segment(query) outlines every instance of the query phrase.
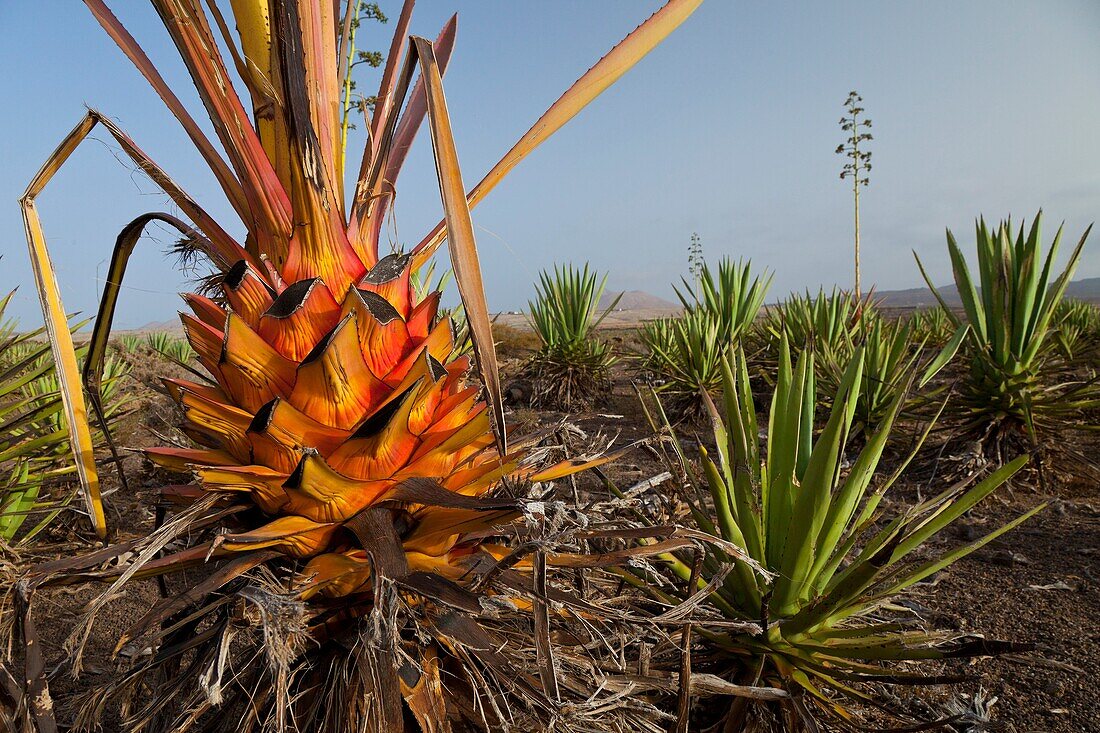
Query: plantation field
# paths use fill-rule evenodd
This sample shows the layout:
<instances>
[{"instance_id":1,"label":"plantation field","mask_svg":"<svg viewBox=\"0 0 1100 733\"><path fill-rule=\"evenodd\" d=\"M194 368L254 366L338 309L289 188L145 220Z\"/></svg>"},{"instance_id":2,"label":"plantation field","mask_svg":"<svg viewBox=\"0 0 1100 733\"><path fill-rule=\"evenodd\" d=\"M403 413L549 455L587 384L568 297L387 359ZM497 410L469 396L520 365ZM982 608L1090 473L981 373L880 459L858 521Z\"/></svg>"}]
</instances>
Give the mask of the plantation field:
<instances>
[{"instance_id":1,"label":"plantation field","mask_svg":"<svg viewBox=\"0 0 1100 733\"><path fill-rule=\"evenodd\" d=\"M948 535L920 551L932 555L951 545L974 539L1044 499L1052 504L1037 517L911 590L902 602L929 626L985 634L992 638L1036 644L1034 651L968 663L941 663L943 671L964 673L972 679L956 687L896 688L900 708L935 716L960 695L996 697L990 730L1076 733L1100 727L1100 632L1095 621L1100 595L1096 573L1100 547L1100 490L1095 479L1076 465L1051 466L1057 486L1045 492L1038 485L1034 472L1021 474L993 499L967 514ZM642 349L635 329L609 328L600 332L623 358L613 367L613 391L606 403L571 415L522 405L526 385L515 378L538 345L529 330L519 325L496 328L505 394L512 398L506 410L510 428L517 435L555 426L564 420L580 429L571 439L578 446L635 444L653 438L633 388L646 380L634 358ZM124 387L136 400L115 436L122 447L161 444L166 437L179 437L177 407L157 389L159 376L185 374L178 366L152 352L141 352ZM50 686L60 712L68 709L76 697L93 690L113 672L109 657L116 639L157 597L154 581L134 583L102 613L85 650L85 672L76 682L62 674ZM110 521L120 540L138 537L152 529L154 492L167 478L136 455L128 452L124 460L132 491L121 491L108 470ZM930 444L885 501L885 515L928 496L931 487L982 466L965 443ZM37 620L49 660L63 657L61 643L78 622L83 606L100 592L95 588L49 590L40 597ZM52 525L30 558L45 560L80 551L93 541L83 520L71 516ZM630 487L662 473L666 468L650 448L640 444L603 470L620 487ZM595 474L581 473L574 484L558 481L554 496L584 508L609 497ZM643 506L658 506L670 501L667 481L636 497ZM692 731L710 724L705 708L694 711ZM888 449L884 471L891 471L904 446ZM1085 455L1100 451L1099 436L1078 446ZM680 436L705 438L706 431L696 426L683 429ZM675 695L667 695L660 705L674 710ZM698 669L707 669L706 658L695 661Z\"/></svg>"},{"instance_id":2,"label":"plantation field","mask_svg":"<svg viewBox=\"0 0 1100 733\"><path fill-rule=\"evenodd\" d=\"M518 165L699 11L703 0L664 0L646 19L631 17L607 52L570 72L568 44L474 5L475 62L520 49L523 61L477 71L455 57L458 14L413 22L414 2L151 0L184 71L161 66L165 38L108 0L84 0L90 15L179 123L189 163L162 156L152 116L91 107L27 174L19 202L42 325L6 315L14 290L0 304L0 733L771 733L1100 731L1100 590L1100 313L1090 259L1085 146L1063 161L1034 145L1075 142L1062 128L1095 117L1061 104L1084 95L1037 96L1020 83L1050 84L1070 75L1031 63L1042 44L1012 48L1026 74L989 62L1013 89L947 72L966 104L951 103L940 72L924 83L889 69L888 117L874 131L859 90L848 91L840 121L839 178L851 193L852 248L841 258L835 197L816 184L821 159L791 144L813 141L821 90L862 80L874 27L844 22L866 37L843 51L848 70L826 82L814 51L782 21L783 46L750 54L765 67L723 66L759 34L739 22L695 22L717 41L682 39L649 72L639 110L574 161L559 153L549 186L584 205L541 195L511 223L471 213ZM61 206L71 155L104 144L157 210L119 216L109 189ZM190 281L179 321L112 333L112 324L159 317L147 267L135 253L157 233ZM815 89L797 108L757 92L732 94L736 115L674 101L692 83L705 84L707 105L725 96L709 75L780 80L789 61ZM875 146L894 144L899 118L923 136L901 146L928 178L886 173L906 194L866 198ZM529 63L549 48L554 76L576 81L500 141L501 123L551 80ZM726 233L710 259L693 231L682 276L665 256L675 228L695 221ZM122 224L109 255L65 252L116 215ZM1009 107L1059 113L1048 133L1013 122ZM405 165L422 169L431 214L405 194ZM134 76L100 70L116 100L127 101ZM502 156L482 171L460 169L459 158L496 148ZM1030 220L967 208L1034 202ZM53 102L66 96L48 63L33 71ZM525 309L501 314L501 267ZM996 140L993 123L1029 130L1026 146ZM634 130L661 136L625 156L615 149ZM883 25L915 49L915 18ZM676 295L607 291L619 278ZM26 98L23 126L58 108ZM897 104L925 86L945 97L906 108ZM508 256L539 274L521 292ZM785 154L753 170L774 133ZM873 281L920 282L927 287L880 293ZM937 22L938 61L958 57ZM1001 15L983 20L981 38L997 40ZM962 212L975 216L972 236L955 237ZM183 190L197 164L209 190ZM1034 153L981 162L978 150ZM514 251L518 223L540 231ZM976 105L980 94L1034 105ZM951 22L970 54L975 32ZM916 267L902 273L898 253L911 249ZM929 246L931 231L945 231L946 250ZM65 38L63 23L49 23L47 41ZM369 30L392 21L389 45ZM603 34L604 13L578 36ZM544 4L504 4L521 16ZM492 88L481 105L470 79ZM785 296L774 283L811 284ZM433 227L409 233L407 217ZM481 247L487 234L509 251Z\"/></svg>"}]
</instances>

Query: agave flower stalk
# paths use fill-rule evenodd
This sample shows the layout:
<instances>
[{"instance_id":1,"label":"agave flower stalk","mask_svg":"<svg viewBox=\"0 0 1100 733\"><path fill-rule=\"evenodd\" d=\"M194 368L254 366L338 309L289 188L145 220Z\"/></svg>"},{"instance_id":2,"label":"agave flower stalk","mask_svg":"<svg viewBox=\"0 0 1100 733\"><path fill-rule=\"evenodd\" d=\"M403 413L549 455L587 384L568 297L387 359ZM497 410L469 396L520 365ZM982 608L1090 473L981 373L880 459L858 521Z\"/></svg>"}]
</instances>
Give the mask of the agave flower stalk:
<instances>
[{"instance_id":1,"label":"agave flower stalk","mask_svg":"<svg viewBox=\"0 0 1100 733\"><path fill-rule=\"evenodd\" d=\"M841 465L853 424L864 363L862 347L857 349L832 400L832 407L824 427L815 435L813 416L818 397L812 351L804 350L793 367L788 343L781 341L778 375L766 426L758 424L743 350L724 360L722 409L708 401L716 453L700 448L701 479L710 507L689 490L684 496L700 529L715 536L697 579L698 589L707 591L712 611L732 622L748 623L747 630L700 631L709 652L736 664L744 679L786 690L791 696L782 700L792 730L817 730L815 716L846 724L859 723L851 704L875 701L864 683L923 684L950 679L912 669L907 663L991 654L1015 647L970 636L922 630L881 616L902 592L1015 527L1041 509L1037 507L975 541L933 557L914 553L1016 473L1028 460L1023 456L974 483L973 478L888 518L880 503L905 466L879 482L873 480L904 397L896 395L887 414L845 471ZM750 711L741 701L730 707L726 730L743 730ZM687 581L689 559L677 552L666 558L672 571ZM695 474L676 440L682 475ZM638 574L635 582L652 593L667 593Z\"/></svg>"},{"instance_id":2,"label":"agave flower stalk","mask_svg":"<svg viewBox=\"0 0 1100 733\"><path fill-rule=\"evenodd\" d=\"M610 369L616 361L608 345L593 333L622 298L621 292L600 314L599 304L606 285L607 274L601 278L586 265L582 269L567 265L563 267L555 266L552 272L540 272L535 301L530 302L527 318L541 341L541 348L527 367L534 380L533 396L535 404L553 406L566 410L588 405L610 391Z\"/></svg>"},{"instance_id":3,"label":"agave flower stalk","mask_svg":"<svg viewBox=\"0 0 1100 733\"><path fill-rule=\"evenodd\" d=\"M29 245L57 358L69 424L87 426L70 341L57 327L61 306L34 199L87 133L101 124L191 221L162 213L144 214L125 227L117 241L84 375L94 413L103 415L97 388L117 296L129 257L147 223L161 221L180 230L187 250L205 256L216 270L213 295L186 294L185 336L213 383L168 379L165 386L182 409L193 447L149 447L146 454L159 465L191 475L192 481L163 489L163 501L174 508L165 525L141 542L107 596L129 580L205 565L209 574L182 596L164 599L123 635L119 650L159 649L157 664L175 665L182 653L223 660L236 632L229 619L259 606L266 635L285 639L286 649L265 669L189 666L193 687L177 679L148 696L133 697L141 665L104 687L103 695L128 698L128 725L169 726L168 700L201 717L236 694L250 695L249 713L219 723L227 729L267 728L402 730L405 704L425 730L442 730L438 717L446 708L437 660L443 651L484 664L535 697L535 686L487 653L469 615L481 611L479 596L463 586L473 565L496 557L484 541L495 526L519 514L517 499L485 497L503 484L548 481L584 467L581 461L540 469L532 464L524 440L510 446L505 432L496 365L470 211L520 161L688 17L700 0L672 0L625 39L569 89L470 191L463 184L441 81L455 40L454 17L433 42L409 34L413 3L407 0L397 21L361 161L346 190L341 127L342 60L349 24L340 22L339 3L298 0L233 1L229 20L214 1L152 0L196 87L224 158L104 0L86 0L87 6L180 122L246 228L240 241L188 196L118 126L90 111L36 176L23 199ZM409 252L382 255L378 244L406 154L423 120L429 123L444 219ZM414 275L446 240L484 392L465 378L471 360L455 356L451 325L438 311L440 292L418 298ZM421 612L430 644L402 640L393 623L375 642L344 646L343 635L359 617L396 614L397 594ZM95 528L106 534L88 440L79 440L76 454ZM280 627L269 613L276 593L290 593L294 624ZM198 646L183 642L197 627L175 622L180 613L207 623ZM111 552L64 563L62 570L93 567ZM52 726L52 710L31 703L40 726ZM240 589L244 577L261 578L263 591ZM339 667L346 677L329 687L322 675ZM94 604L80 632L86 635L102 601ZM235 598L233 613L213 596ZM125 542L110 550L117 556L135 547ZM30 588L52 581L45 569Z\"/></svg>"},{"instance_id":4,"label":"agave flower stalk","mask_svg":"<svg viewBox=\"0 0 1100 733\"><path fill-rule=\"evenodd\" d=\"M969 326L966 342L969 365L960 400L966 427L1000 439L1014 431L1025 431L1032 445L1037 445L1041 429L1080 423L1086 411L1100 405L1100 395L1092 381L1083 382L1066 371L1057 354L1055 312L1078 265L1089 230L1083 234L1060 275L1054 276L1054 264L1060 245L1062 229L1058 231L1044 259L1040 211L1028 229L1022 223L1015 234L1008 220L991 230L981 218L976 224L978 279L974 279L962 251L950 230L946 235L955 281L962 300L964 319L954 313L930 281L918 256L917 263L946 316L959 328Z\"/></svg>"}]
</instances>

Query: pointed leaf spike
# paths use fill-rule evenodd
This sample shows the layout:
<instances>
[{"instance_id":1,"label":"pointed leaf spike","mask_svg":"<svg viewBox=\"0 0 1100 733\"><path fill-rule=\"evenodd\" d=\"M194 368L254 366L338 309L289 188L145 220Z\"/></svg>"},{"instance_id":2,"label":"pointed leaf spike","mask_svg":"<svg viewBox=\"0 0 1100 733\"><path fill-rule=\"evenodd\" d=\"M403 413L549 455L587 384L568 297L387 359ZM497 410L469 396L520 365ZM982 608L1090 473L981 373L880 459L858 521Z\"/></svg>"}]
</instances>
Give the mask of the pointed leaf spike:
<instances>
[{"instance_id":1,"label":"pointed leaf spike","mask_svg":"<svg viewBox=\"0 0 1100 733\"><path fill-rule=\"evenodd\" d=\"M85 400L82 392L80 372L64 306L35 203L35 199L95 124L91 117L85 117L61 143L31 182L20 201L34 278L54 359L74 461L83 490L86 507L97 535L101 540L106 538L107 530Z\"/></svg>"},{"instance_id":2,"label":"pointed leaf spike","mask_svg":"<svg viewBox=\"0 0 1100 733\"><path fill-rule=\"evenodd\" d=\"M474 207L525 157L563 126L653 49L692 14L701 4L703 0L670 0L615 47L582 76L550 107L475 187L468 195L469 207ZM428 260L447 235L446 222L441 222L415 249L416 260L414 267Z\"/></svg>"},{"instance_id":3,"label":"pointed leaf spike","mask_svg":"<svg viewBox=\"0 0 1100 733\"><path fill-rule=\"evenodd\" d=\"M475 357L486 391L487 401L490 407L497 447L502 457L507 453L507 441L497 361L471 217L462 179L439 70L431 41L413 36L412 42L425 81L429 125L447 226L450 235L448 239L452 265L472 337Z\"/></svg>"}]
</instances>

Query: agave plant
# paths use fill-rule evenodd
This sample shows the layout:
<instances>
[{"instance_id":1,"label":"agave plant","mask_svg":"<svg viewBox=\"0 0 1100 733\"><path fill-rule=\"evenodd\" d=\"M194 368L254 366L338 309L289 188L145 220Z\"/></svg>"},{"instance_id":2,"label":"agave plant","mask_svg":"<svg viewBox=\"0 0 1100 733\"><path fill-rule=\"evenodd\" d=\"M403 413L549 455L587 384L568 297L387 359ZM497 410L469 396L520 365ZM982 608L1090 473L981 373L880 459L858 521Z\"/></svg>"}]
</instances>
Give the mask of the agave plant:
<instances>
[{"instance_id":1,"label":"agave plant","mask_svg":"<svg viewBox=\"0 0 1100 733\"><path fill-rule=\"evenodd\" d=\"M1055 278L1053 269L1063 230L1059 229L1044 259L1040 211L1028 229L1022 224L1014 235L1011 222L1006 220L992 231L981 218L976 225L978 280L973 279L965 258L951 231L947 232L948 249L966 320L952 312L930 281L918 256L918 266L947 316L958 328L969 326L966 342L969 366L960 397L965 429L979 431L999 446L1005 437L1024 431L1032 445L1037 445L1040 430L1082 423L1088 410L1100 405L1100 396L1091 380L1083 381L1068 371L1057 352L1055 312L1076 269L1089 231L1084 232L1060 275Z\"/></svg>"},{"instance_id":2,"label":"agave plant","mask_svg":"<svg viewBox=\"0 0 1100 733\"><path fill-rule=\"evenodd\" d=\"M873 431L888 415L894 402L907 388L913 374L923 367L920 383L922 387L938 373L955 355L966 333L965 329L959 329L942 347L937 355L924 365L928 336L916 338L911 321L891 320L876 317L862 319L851 333L846 333L837 345L825 341L818 345L817 371L826 395L837 394L850 364L858 355L863 361L863 369L857 391L854 419L860 431ZM941 390L936 389L922 393L920 402L931 403Z\"/></svg>"},{"instance_id":3,"label":"agave plant","mask_svg":"<svg viewBox=\"0 0 1100 733\"><path fill-rule=\"evenodd\" d=\"M128 333L117 336L117 343L119 350L126 354L136 354L141 348L143 344L143 340L138 334Z\"/></svg>"},{"instance_id":4,"label":"agave plant","mask_svg":"<svg viewBox=\"0 0 1100 733\"><path fill-rule=\"evenodd\" d=\"M152 461L194 477L161 492L170 517L152 536L40 569L22 593L122 556L127 560L97 575L115 580L73 638L76 662L97 610L129 580L200 567L207 571L152 607L119 641L130 666L100 687L84 721L91 725L108 700L122 700L125 727L167 729L200 720L207 730L405 730L405 706L423 730L446 730L454 714L501 726L498 690L520 696L535 710L551 710L560 695L542 632L537 647L542 675L511 667L497 650L507 645L474 621L494 584L472 571L499 556L485 538L521 510L516 498L486 498L503 487L548 481L584 467L581 461L538 469L525 443L507 444L491 332L469 212L510 170L689 16L700 0L672 0L625 39L566 92L469 193L462 182L441 80L452 50L456 20L449 21L434 43L409 35L413 2L407 0L398 19L353 188L346 196L339 104L352 8L339 17L338 3L277 0L232 3L233 17L197 0L152 0L188 69L227 158L222 158L136 41L101 0L85 0L94 15L180 121L248 230L242 244L183 191L114 124L94 111L73 131L31 184L23 201L32 258L58 362L70 425L85 425L70 339L56 327L61 305L33 200L88 131L102 124L194 224L166 214L146 214L125 227L117 242L84 376L93 397L125 263L146 224L157 219L181 230L187 249L211 261L217 297L185 295L192 312L182 316L187 339L213 383L166 380L195 446L146 449ZM424 118L429 124L445 218L410 251L381 256L379 244L400 168ZM484 391L467 381L468 357L453 358L452 326L438 316L439 292L418 300L412 277L447 241ZM95 527L105 533L94 463L78 448L78 461ZM44 676L31 680L29 709L43 726L53 725ZM545 631L545 604L536 599L536 625ZM251 115L236 90L241 83L250 96ZM446 671L458 659L468 672Z\"/></svg>"},{"instance_id":5,"label":"agave plant","mask_svg":"<svg viewBox=\"0 0 1100 733\"><path fill-rule=\"evenodd\" d=\"M14 291L0 300L0 539L10 543L18 537L20 543L27 543L46 527L73 498L74 491L52 491L68 483L76 468L66 459L70 455L69 432L63 418L62 401L47 342L42 338L45 328L21 332L16 321L3 318ZM113 420L121 414L127 401L119 395L120 380L128 370L125 364L113 358L107 361L102 396L108 420ZM23 532L26 520L36 518L33 526Z\"/></svg>"},{"instance_id":6,"label":"agave plant","mask_svg":"<svg viewBox=\"0 0 1100 733\"><path fill-rule=\"evenodd\" d=\"M828 394L837 394L852 359L859 354L863 360L863 369L858 387L854 411L854 422L862 429L872 430L885 418L898 394L905 389L921 355L925 343L912 344L912 328L906 323L875 318L858 326L855 335L844 333L840 342L835 344L824 341L819 345L818 370L822 384Z\"/></svg>"},{"instance_id":7,"label":"agave plant","mask_svg":"<svg viewBox=\"0 0 1100 733\"><path fill-rule=\"evenodd\" d=\"M605 288L607 275L601 278L586 265L581 269L568 265L541 272L536 287L536 300L529 302L527 319L540 339L541 347L526 367L533 380L533 404L567 410L591 405L610 391L610 369L616 361L608 345L594 334L595 329L618 304L621 293L600 313L599 304Z\"/></svg>"},{"instance_id":8,"label":"agave plant","mask_svg":"<svg viewBox=\"0 0 1100 733\"><path fill-rule=\"evenodd\" d=\"M130 397L122 391L125 379L131 372L131 365L123 359L108 355L104 361L98 398L103 404L105 416L109 424L115 421L123 413L130 402ZM32 400L45 401L60 400L60 383L48 354L44 353L39 358L39 365L47 368L40 376L24 385L21 391L24 397ZM41 420L40 426L51 431L66 431L61 411L57 409ZM67 445L57 453L57 459L61 460L63 455L71 453ZM84 360L87 352L81 348L77 353L80 360Z\"/></svg>"},{"instance_id":9,"label":"agave plant","mask_svg":"<svg viewBox=\"0 0 1100 733\"><path fill-rule=\"evenodd\" d=\"M175 337L168 333L158 332L147 336L147 344L151 350L171 361L181 365L186 366L197 358L197 354L186 339Z\"/></svg>"},{"instance_id":10,"label":"agave plant","mask_svg":"<svg viewBox=\"0 0 1100 733\"><path fill-rule=\"evenodd\" d=\"M27 396L24 392L28 386L48 374L52 365L43 357L48 355L50 345L41 339L44 328L21 333L15 320L4 319L4 312L15 291L0 299L0 538L8 542L12 541L26 521L33 513L47 508L45 484L49 479L73 472L56 463L57 451L65 449L67 434L65 430L46 430L43 425L62 410L59 394L46 398ZM41 527L37 527L29 533L32 537Z\"/></svg>"},{"instance_id":11,"label":"agave plant","mask_svg":"<svg viewBox=\"0 0 1100 733\"><path fill-rule=\"evenodd\" d=\"M772 279L772 275L752 276L750 262L734 262L723 258L715 273L705 262L694 285L683 280L684 290L675 289L686 311L681 317L660 319L645 323L639 334L648 351L646 367L660 379L659 391L669 394L679 412L697 412L701 406L699 399L700 391L714 392L720 387L721 377L720 363L725 350L733 343L738 341L752 328Z\"/></svg>"},{"instance_id":12,"label":"agave plant","mask_svg":"<svg viewBox=\"0 0 1100 733\"><path fill-rule=\"evenodd\" d=\"M1052 319L1058 347L1063 357L1070 360L1081 359L1095 348L1100 337L1100 310L1093 304L1077 299L1065 298L1056 305Z\"/></svg>"},{"instance_id":13,"label":"agave plant","mask_svg":"<svg viewBox=\"0 0 1100 733\"><path fill-rule=\"evenodd\" d=\"M909 318L910 328L915 338L934 346L944 346L951 340L957 329L955 324L939 306L934 308L923 308L914 312Z\"/></svg>"},{"instance_id":14,"label":"agave plant","mask_svg":"<svg viewBox=\"0 0 1100 733\"><path fill-rule=\"evenodd\" d=\"M638 334L648 353L644 361L646 369L657 378L657 389L667 395L676 412L688 416L698 416L701 405L699 396L702 391L713 391L719 388L721 379L719 368L722 350L729 344L722 339L718 322L706 312L696 311L686 313L679 317L657 319L643 323Z\"/></svg>"},{"instance_id":15,"label":"agave plant","mask_svg":"<svg viewBox=\"0 0 1100 733\"><path fill-rule=\"evenodd\" d=\"M772 354L778 354L780 344L785 336L795 354L805 349L828 345L836 346L851 339L861 322L878 317L869 293L863 300L849 292L835 288L828 293L822 288L816 295L792 293L786 300L776 307L768 309L759 326L760 336Z\"/></svg>"},{"instance_id":16,"label":"agave plant","mask_svg":"<svg viewBox=\"0 0 1100 733\"><path fill-rule=\"evenodd\" d=\"M861 727L856 704L883 705L868 685L944 683L956 678L914 667L931 660L988 655L1015 647L969 635L920 629L896 602L901 593L1020 524L1043 508L1039 506L971 543L932 555L925 545L999 487L1027 462L1023 456L976 482L967 480L891 517L882 509L882 500L905 466L878 482L878 466L904 397L896 395L885 417L846 469L843 463L856 409L864 363L862 347L857 349L832 400L832 407L824 427L815 435L813 418L817 397L813 352L805 349L794 367L786 340L780 346L778 377L766 426L758 425L743 350L723 361L723 410L708 400L716 454L700 447L703 492L687 491L685 498L700 529L716 537L695 573L689 555L673 554L665 559L682 581L695 577L697 584L681 592L703 591L716 618L726 619L725 627L707 615L699 621L699 642L705 644L714 672L736 683L773 686L789 693L780 702L785 731L820 730L813 718L846 727ZM745 730L752 708L741 698L726 712L725 730ZM668 603L676 594L634 570L634 582ZM685 453L673 434L682 476L694 474Z\"/></svg>"},{"instance_id":17,"label":"agave plant","mask_svg":"<svg viewBox=\"0 0 1100 733\"><path fill-rule=\"evenodd\" d=\"M752 326L759 312L774 275L767 273L763 276L753 276L750 261L735 262L723 257L718 264L717 272L713 272L707 263L703 262L697 278L692 284L682 278L684 290L674 289L686 311L704 311L717 320L720 332L725 340L735 341Z\"/></svg>"}]
</instances>

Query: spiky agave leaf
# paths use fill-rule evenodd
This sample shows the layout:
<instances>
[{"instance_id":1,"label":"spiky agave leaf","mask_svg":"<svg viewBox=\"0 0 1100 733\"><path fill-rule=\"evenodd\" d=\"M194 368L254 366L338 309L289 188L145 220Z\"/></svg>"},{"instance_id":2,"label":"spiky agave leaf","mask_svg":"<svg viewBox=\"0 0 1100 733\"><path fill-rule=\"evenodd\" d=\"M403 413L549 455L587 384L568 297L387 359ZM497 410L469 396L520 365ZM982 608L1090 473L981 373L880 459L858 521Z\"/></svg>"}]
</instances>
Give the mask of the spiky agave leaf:
<instances>
[{"instance_id":1,"label":"spiky agave leaf","mask_svg":"<svg viewBox=\"0 0 1100 733\"><path fill-rule=\"evenodd\" d=\"M74 491L56 492L58 487L70 484L75 468L67 458L71 458L70 434L64 417L58 378L49 355L49 345L43 338L44 328L22 331L16 321L5 318L4 312L13 295L13 291L0 300L0 539L11 544L17 536L20 544L28 542L50 523L75 496ZM119 395L119 382L129 370L119 359L108 359L102 395L110 420L118 418L127 401ZM91 437L100 445L103 436L92 430Z\"/></svg>"},{"instance_id":2,"label":"spiky agave leaf","mask_svg":"<svg viewBox=\"0 0 1100 733\"><path fill-rule=\"evenodd\" d=\"M753 275L750 261L735 262L723 257L715 271L704 262L699 278L693 284L683 280L684 291L674 288L685 310L681 317L656 319L643 324L640 336L648 351L645 365L659 380L658 390L667 393L679 414L698 415L702 413L701 391L716 394L721 384L721 359L728 348L742 339L753 327L773 277L770 273Z\"/></svg>"},{"instance_id":3,"label":"spiky agave leaf","mask_svg":"<svg viewBox=\"0 0 1100 733\"><path fill-rule=\"evenodd\" d=\"M1015 231L1007 219L991 230L981 218L976 224L978 279L974 277L952 232L947 232L948 250L964 313L962 319L952 311L931 283L918 256L917 263L946 316L958 327L969 326L965 343L969 369L960 391L960 405L965 430L979 432L998 443L1015 433L1024 433L1034 448L1044 430L1088 425L1088 412L1100 405L1100 392L1093 377L1081 379L1064 357L1065 350L1071 348L1055 317L1075 271L1091 227L1080 237L1060 275L1053 272L1062 234L1060 227L1044 258L1040 211L1029 228L1023 224Z\"/></svg>"},{"instance_id":4,"label":"spiky agave leaf","mask_svg":"<svg viewBox=\"0 0 1100 733\"><path fill-rule=\"evenodd\" d=\"M90 715L102 712L102 698L123 699L127 726L160 729L196 720L211 728L402 729L402 697L425 730L447 730L438 709L498 721L507 716L486 684L504 686L547 710L553 704L546 677L536 682L492 651L502 645L471 618L482 612L484 596L467 589L474 568L499 559L483 539L521 511L520 501L485 497L502 486L553 480L585 467L585 460L538 469L527 452L532 441L506 442L489 322L469 211L503 175L691 14L700 0L671 0L573 86L477 187L465 193L440 80L454 39L453 21L435 43L407 37L413 2L406 2L396 28L355 190L345 197L339 114L340 36L336 3L299 0L234 0L232 25L214 2L152 0L198 91L227 160L222 159L145 54L102 0L86 0L94 15L180 120L248 229L242 244L232 238L111 123L94 111L76 128L29 188L24 203L34 256L50 309L59 306L33 199L92 126L102 124L179 205L195 226L165 213L139 216L118 236L85 375L94 397L125 262L148 222L159 220L172 226L217 269L216 296L187 294L186 337L213 384L165 379L167 390L181 407L194 448L149 448L147 455L165 468L192 473L194 482L163 489L169 520L150 537L39 570L25 594L77 570L113 581L112 589L94 605L72 644L77 659L98 608L126 581L207 567L203 580L158 604L124 634L120 649L134 655L128 672L104 688ZM414 253L379 256L378 233L408 146L425 117L429 123L445 219ZM438 314L439 292L418 298L413 273L446 238L485 394L465 380L470 359L455 356L451 325ZM468 709L442 699L432 660L439 650L467 663L469 678L449 677L447 688L473 687ZM241 100L218 46L226 44L249 95ZM244 665L233 644L268 655L268 666ZM281 644L243 643L238 620ZM98 564L133 550L123 567L96 571ZM51 725L52 711L31 703L40 725ZM82 408L79 392L67 388L67 405ZM207 715L220 704L226 715Z\"/></svg>"},{"instance_id":5,"label":"spiky agave leaf","mask_svg":"<svg viewBox=\"0 0 1100 733\"><path fill-rule=\"evenodd\" d=\"M536 288L536 300L529 302L527 318L543 345L525 367L533 382L533 404L567 410L590 405L610 392L610 370L616 360L607 344L595 335L595 330L620 301L621 293L600 313L599 304L605 288L607 275L601 278L585 264L582 270L571 265L553 267L553 272L541 271Z\"/></svg>"},{"instance_id":6,"label":"spiky agave leaf","mask_svg":"<svg viewBox=\"0 0 1100 733\"><path fill-rule=\"evenodd\" d=\"M1027 462L1023 456L974 483L976 476L890 518L883 515L879 502L900 473L900 469L879 484L873 479L905 394L895 395L888 412L845 471L842 465L854 419L864 361L862 348L858 347L837 389L825 427L816 433L813 418L817 397L812 350L804 350L794 365L786 339L781 339L777 381L766 428L759 430L743 352L734 352L723 364L724 397L721 410L708 401L716 453L700 448L702 475L710 507L687 491L685 498L702 530L713 533L748 557L743 559L716 544L710 548L698 578L698 589L708 588L710 607L731 621L756 622L767 631L702 634L711 651L739 663L743 678L789 690L788 719L796 721L812 714L795 700L803 699L829 720L859 724L851 703L882 702L870 695L865 683L924 684L952 679L922 672L898 663L992 654L1018 647L975 637L923 630L887 612L898 594L1020 524L1042 508L1037 507L979 539L936 557L915 559L915 551L998 488ZM741 703L731 707L727 729L739 730L747 711ZM684 580L687 576L686 557L674 552L668 567ZM677 469L691 476L688 465Z\"/></svg>"}]
</instances>

